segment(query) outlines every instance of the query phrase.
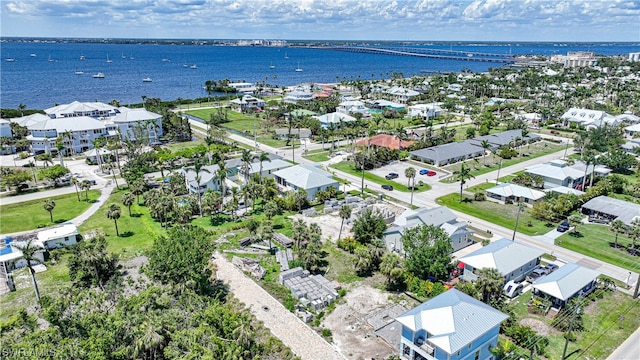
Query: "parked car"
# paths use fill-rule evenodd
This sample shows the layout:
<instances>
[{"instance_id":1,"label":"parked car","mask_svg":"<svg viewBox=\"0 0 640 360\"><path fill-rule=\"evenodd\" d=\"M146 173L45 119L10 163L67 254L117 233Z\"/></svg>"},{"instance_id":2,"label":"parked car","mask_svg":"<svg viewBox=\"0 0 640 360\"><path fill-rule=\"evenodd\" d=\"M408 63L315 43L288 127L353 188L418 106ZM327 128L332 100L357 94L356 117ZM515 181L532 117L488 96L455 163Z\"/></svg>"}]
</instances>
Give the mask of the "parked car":
<instances>
[{"instance_id":1,"label":"parked car","mask_svg":"<svg viewBox=\"0 0 640 360\"><path fill-rule=\"evenodd\" d=\"M389 191L393 191L393 187L394 186L385 184L381 186L383 187L382 188Z\"/></svg>"},{"instance_id":2,"label":"parked car","mask_svg":"<svg viewBox=\"0 0 640 360\"><path fill-rule=\"evenodd\" d=\"M437 174L436 171L430 170L427 172L427 176L435 176Z\"/></svg>"},{"instance_id":3,"label":"parked car","mask_svg":"<svg viewBox=\"0 0 640 360\"><path fill-rule=\"evenodd\" d=\"M539 279L545 276L547 273L545 269L541 267L535 269L530 273L526 277L526 281L530 283L533 283Z\"/></svg>"},{"instance_id":4,"label":"parked car","mask_svg":"<svg viewBox=\"0 0 640 360\"><path fill-rule=\"evenodd\" d=\"M565 232L565 231L569 230L570 226L569 222L568 221L564 221L557 227L557 231L561 232Z\"/></svg>"},{"instance_id":5,"label":"parked car","mask_svg":"<svg viewBox=\"0 0 640 360\"><path fill-rule=\"evenodd\" d=\"M546 265L545 265L544 269L547 275L551 273L559 268L559 266L555 264L550 263Z\"/></svg>"},{"instance_id":6,"label":"parked car","mask_svg":"<svg viewBox=\"0 0 640 360\"><path fill-rule=\"evenodd\" d=\"M427 169L421 169L419 172L420 175L428 175L426 174L430 171Z\"/></svg>"},{"instance_id":7,"label":"parked car","mask_svg":"<svg viewBox=\"0 0 640 360\"><path fill-rule=\"evenodd\" d=\"M398 178L400 176L396 173L392 173L394 172L388 174L384 177L388 180L390 180Z\"/></svg>"},{"instance_id":8,"label":"parked car","mask_svg":"<svg viewBox=\"0 0 640 360\"><path fill-rule=\"evenodd\" d=\"M514 298L522 293L524 287L522 283L518 283L513 280L510 280L510 281L506 283L503 289L506 296L510 298Z\"/></svg>"}]
</instances>

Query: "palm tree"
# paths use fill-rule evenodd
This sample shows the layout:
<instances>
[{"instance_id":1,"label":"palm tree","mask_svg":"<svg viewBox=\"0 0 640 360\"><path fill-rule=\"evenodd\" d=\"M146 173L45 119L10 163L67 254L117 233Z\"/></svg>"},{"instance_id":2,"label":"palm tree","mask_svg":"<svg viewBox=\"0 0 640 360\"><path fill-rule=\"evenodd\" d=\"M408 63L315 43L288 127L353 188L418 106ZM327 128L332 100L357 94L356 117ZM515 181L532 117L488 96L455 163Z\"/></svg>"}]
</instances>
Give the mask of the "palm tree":
<instances>
[{"instance_id":1,"label":"palm tree","mask_svg":"<svg viewBox=\"0 0 640 360\"><path fill-rule=\"evenodd\" d=\"M482 296L482 301L488 304L491 299L495 298L500 296L505 279L495 268L483 268L477 270L476 273L478 277L475 284L476 288Z\"/></svg>"},{"instance_id":2,"label":"palm tree","mask_svg":"<svg viewBox=\"0 0 640 360\"><path fill-rule=\"evenodd\" d=\"M629 232L629 238L630 236L632 240L632 244L631 251L634 255L635 254L636 242L640 237L640 220L639 218L635 218L632 222L631 224L631 228Z\"/></svg>"},{"instance_id":3,"label":"palm tree","mask_svg":"<svg viewBox=\"0 0 640 360\"><path fill-rule=\"evenodd\" d=\"M272 249L272 243L273 235L274 235L272 223L269 221L265 221L260 228L259 233L260 233L260 237L263 241L267 241L269 245L269 249Z\"/></svg>"},{"instance_id":4,"label":"palm tree","mask_svg":"<svg viewBox=\"0 0 640 360\"><path fill-rule=\"evenodd\" d=\"M116 169L113 163L109 162L111 163L106 163L103 168L109 171L110 171L113 176L113 179L117 189L119 190L119 186L117 180L115 169L116 171Z\"/></svg>"},{"instance_id":5,"label":"palm tree","mask_svg":"<svg viewBox=\"0 0 640 360\"><path fill-rule=\"evenodd\" d=\"M123 205L127 206L130 218L132 216L131 209L132 204L135 202L135 197L133 193L129 192L128 192L124 194L123 194L121 199L123 204Z\"/></svg>"},{"instance_id":6,"label":"palm tree","mask_svg":"<svg viewBox=\"0 0 640 360\"><path fill-rule=\"evenodd\" d=\"M80 201L80 197L78 189L78 186L79 182L77 178L73 177L72 176L71 183L72 184L73 184L75 188L78 200L79 201Z\"/></svg>"},{"instance_id":7,"label":"palm tree","mask_svg":"<svg viewBox=\"0 0 640 360\"><path fill-rule=\"evenodd\" d=\"M471 170L470 168L465 166L465 165L464 161L461 165L461 166L460 170L456 171L453 173L455 177L456 181L460 181L460 193L459 202L462 202L462 198L463 186L468 179L474 178L476 177L471 174Z\"/></svg>"},{"instance_id":8,"label":"palm tree","mask_svg":"<svg viewBox=\"0 0 640 360\"><path fill-rule=\"evenodd\" d=\"M80 183L80 187L84 192L85 190L85 201L89 202L88 201L88 192L92 185L88 180L84 180Z\"/></svg>"},{"instance_id":9,"label":"palm tree","mask_svg":"<svg viewBox=\"0 0 640 360\"><path fill-rule=\"evenodd\" d=\"M29 239L24 245L13 244L22 252L24 260L27 262L27 266L30 272L35 293L37 301L40 302L40 295L37 283L35 276L35 271L32 266L32 262L36 260L35 254L42 249L34 243L33 239Z\"/></svg>"},{"instance_id":10,"label":"palm tree","mask_svg":"<svg viewBox=\"0 0 640 360\"><path fill-rule=\"evenodd\" d=\"M219 168L215 175L216 177L220 183L222 194L224 197L226 194L226 183L225 181L227 177L227 168L226 170L224 161L220 161L218 164Z\"/></svg>"},{"instance_id":11,"label":"palm tree","mask_svg":"<svg viewBox=\"0 0 640 360\"><path fill-rule=\"evenodd\" d=\"M136 196L137 200L137 204L140 205L140 195L144 194L145 187L144 183L140 180L137 180L130 184L129 183L129 188L132 194Z\"/></svg>"},{"instance_id":12,"label":"palm tree","mask_svg":"<svg viewBox=\"0 0 640 360\"><path fill-rule=\"evenodd\" d=\"M271 160L269 156L266 152L262 152L257 158L259 160L260 164L260 175L259 173L260 179L260 183L262 183L262 179L263 163L265 161L271 162Z\"/></svg>"},{"instance_id":13,"label":"palm tree","mask_svg":"<svg viewBox=\"0 0 640 360\"><path fill-rule=\"evenodd\" d=\"M58 136L56 139L56 143L55 145L58 153L60 165L64 167L64 164L62 152L65 148L62 136Z\"/></svg>"},{"instance_id":14,"label":"palm tree","mask_svg":"<svg viewBox=\"0 0 640 360\"><path fill-rule=\"evenodd\" d=\"M116 231L116 235L119 236L119 233L117 221L120 217L121 213L121 209L118 205L114 204L111 204L111 205L107 210L106 214L107 218L114 220L115 227Z\"/></svg>"},{"instance_id":15,"label":"palm tree","mask_svg":"<svg viewBox=\"0 0 640 360\"><path fill-rule=\"evenodd\" d=\"M245 182L246 184L249 180L249 173L251 169L251 166L252 162L256 157L252 155L250 151L246 149L242 150L241 160L242 164L241 165L241 169L244 174Z\"/></svg>"},{"instance_id":16,"label":"palm tree","mask_svg":"<svg viewBox=\"0 0 640 360\"><path fill-rule=\"evenodd\" d=\"M50 213L50 220L53 224L53 221L52 212L56 205L54 201L50 199L46 200L44 202L43 208Z\"/></svg>"},{"instance_id":17,"label":"palm tree","mask_svg":"<svg viewBox=\"0 0 640 360\"><path fill-rule=\"evenodd\" d=\"M389 287L394 280L399 278L403 274L402 263L402 259L398 254L394 253L386 253L382 258L380 265L380 272L387 277L387 287Z\"/></svg>"},{"instance_id":18,"label":"palm tree","mask_svg":"<svg viewBox=\"0 0 640 360\"><path fill-rule=\"evenodd\" d=\"M615 219L610 225L609 230L615 233L615 247L617 250L618 246L618 238L619 234L627 231L627 227L626 224L622 221L618 219Z\"/></svg>"},{"instance_id":19,"label":"palm tree","mask_svg":"<svg viewBox=\"0 0 640 360\"><path fill-rule=\"evenodd\" d=\"M193 167L189 167L184 170L191 171L195 171L195 178L197 186L197 191L199 210L200 218L203 215L202 210L202 201L201 203L202 196L202 192L200 188L201 186L201 179L200 172L212 173L209 169L205 168L199 158L196 158Z\"/></svg>"},{"instance_id":20,"label":"palm tree","mask_svg":"<svg viewBox=\"0 0 640 360\"><path fill-rule=\"evenodd\" d=\"M411 192L410 205L412 205L414 192L415 186L416 169L412 167L409 167L405 169L405 173L404 174L406 178L407 176L408 182L408 187L412 188L411 189ZM412 186L411 182L413 182Z\"/></svg>"},{"instance_id":21,"label":"palm tree","mask_svg":"<svg viewBox=\"0 0 640 360\"><path fill-rule=\"evenodd\" d=\"M491 148L491 145L489 141L487 140L482 140L480 144L480 145L483 149L483 166L486 166L486 151Z\"/></svg>"},{"instance_id":22,"label":"palm tree","mask_svg":"<svg viewBox=\"0 0 640 360\"><path fill-rule=\"evenodd\" d=\"M214 215L215 213L217 219L219 223L219 216L221 207L223 203L223 197L221 193L217 191L208 190L203 196L203 211L207 214Z\"/></svg>"},{"instance_id":23,"label":"palm tree","mask_svg":"<svg viewBox=\"0 0 640 360\"><path fill-rule=\"evenodd\" d=\"M339 215L342 221L341 222L340 230L339 232L339 236L337 240L339 242L341 238L341 234L343 229L344 222L345 220L350 218L352 210L348 205L345 204L340 207L339 211Z\"/></svg>"}]
</instances>

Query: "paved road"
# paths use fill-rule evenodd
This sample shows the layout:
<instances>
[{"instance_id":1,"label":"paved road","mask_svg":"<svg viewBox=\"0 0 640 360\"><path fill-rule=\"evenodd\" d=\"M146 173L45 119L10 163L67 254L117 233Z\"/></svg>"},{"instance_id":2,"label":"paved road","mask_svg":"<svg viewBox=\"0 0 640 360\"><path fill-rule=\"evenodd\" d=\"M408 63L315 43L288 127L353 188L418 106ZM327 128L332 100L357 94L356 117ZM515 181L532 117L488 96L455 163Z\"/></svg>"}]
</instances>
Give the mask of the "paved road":
<instances>
[{"instance_id":1,"label":"paved road","mask_svg":"<svg viewBox=\"0 0 640 360\"><path fill-rule=\"evenodd\" d=\"M609 360L636 360L640 359L640 327L606 359Z\"/></svg>"},{"instance_id":2,"label":"paved road","mask_svg":"<svg viewBox=\"0 0 640 360\"><path fill-rule=\"evenodd\" d=\"M347 359L313 330L298 318L250 278L224 258L224 256L218 253L215 262L218 268L217 277L227 283L233 295L246 305L258 320L262 321L269 330L298 356L304 360L330 359Z\"/></svg>"}]
</instances>

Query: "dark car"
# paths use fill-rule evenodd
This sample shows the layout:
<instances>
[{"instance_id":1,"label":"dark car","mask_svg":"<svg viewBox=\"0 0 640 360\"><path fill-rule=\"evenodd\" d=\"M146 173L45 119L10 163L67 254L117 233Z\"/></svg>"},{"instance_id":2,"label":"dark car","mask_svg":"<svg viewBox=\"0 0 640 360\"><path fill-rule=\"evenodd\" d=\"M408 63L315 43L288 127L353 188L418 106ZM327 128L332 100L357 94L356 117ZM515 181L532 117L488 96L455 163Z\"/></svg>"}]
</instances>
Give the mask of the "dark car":
<instances>
[{"instance_id":1,"label":"dark car","mask_svg":"<svg viewBox=\"0 0 640 360\"><path fill-rule=\"evenodd\" d=\"M390 185L384 184L386 185L382 185L382 188L389 191L393 191L393 187L394 186Z\"/></svg>"},{"instance_id":2,"label":"dark car","mask_svg":"<svg viewBox=\"0 0 640 360\"><path fill-rule=\"evenodd\" d=\"M428 169L421 169L419 172L420 175L427 175L429 171Z\"/></svg>"},{"instance_id":3,"label":"dark car","mask_svg":"<svg viewBox=\"0 0 640 360\"><path fill-rule=\"evenodd\" d=\"M568 221L564 221L557 227L557 231L560 232L564 232L570 229L570 225Z\"/></svg>"},{"instance_id":4,"label":"dark car","mask_svg":"<svg viewBox=\"0 0 640 360\"><path fill-rule=\"evenodd\" d=\"M550 264L545 265L544 269L547 274L549 274L558 269L559 267L558 265L549 263Z\"/></svg>"},{"instance_id":5,"label":"dark car","mask_svg":"<svg viewBox=\"0 0 640 360\"><path fill-rule=\"evenodd\" d=\"M396 173L392 173L394 172L388 174L384 177L388 180L390 180L398 178L400 176Z\"/></svg>"}]
</instances>

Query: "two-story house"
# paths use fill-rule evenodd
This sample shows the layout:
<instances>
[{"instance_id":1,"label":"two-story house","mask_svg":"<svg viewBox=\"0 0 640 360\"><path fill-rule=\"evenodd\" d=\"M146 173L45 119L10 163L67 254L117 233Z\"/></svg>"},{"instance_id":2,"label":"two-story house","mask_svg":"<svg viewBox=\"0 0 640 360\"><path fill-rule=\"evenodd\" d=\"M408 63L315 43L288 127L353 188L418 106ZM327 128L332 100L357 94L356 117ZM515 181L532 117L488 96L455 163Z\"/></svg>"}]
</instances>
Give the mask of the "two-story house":
<instances>
[{"instance_id":1,"label":"two-story house","mask_svg":"<svg viewBox=\"0 0 640 360\"><path fill-rule=\"evenodd\" d=\"M400 358L407 360L479 360L494 359L490 348L497 345L500 324L507 319L507 315L455 289L451 289L427 301L403 314L396 319L402 326L400 346Z\"/></svg>"}]
</instances>

